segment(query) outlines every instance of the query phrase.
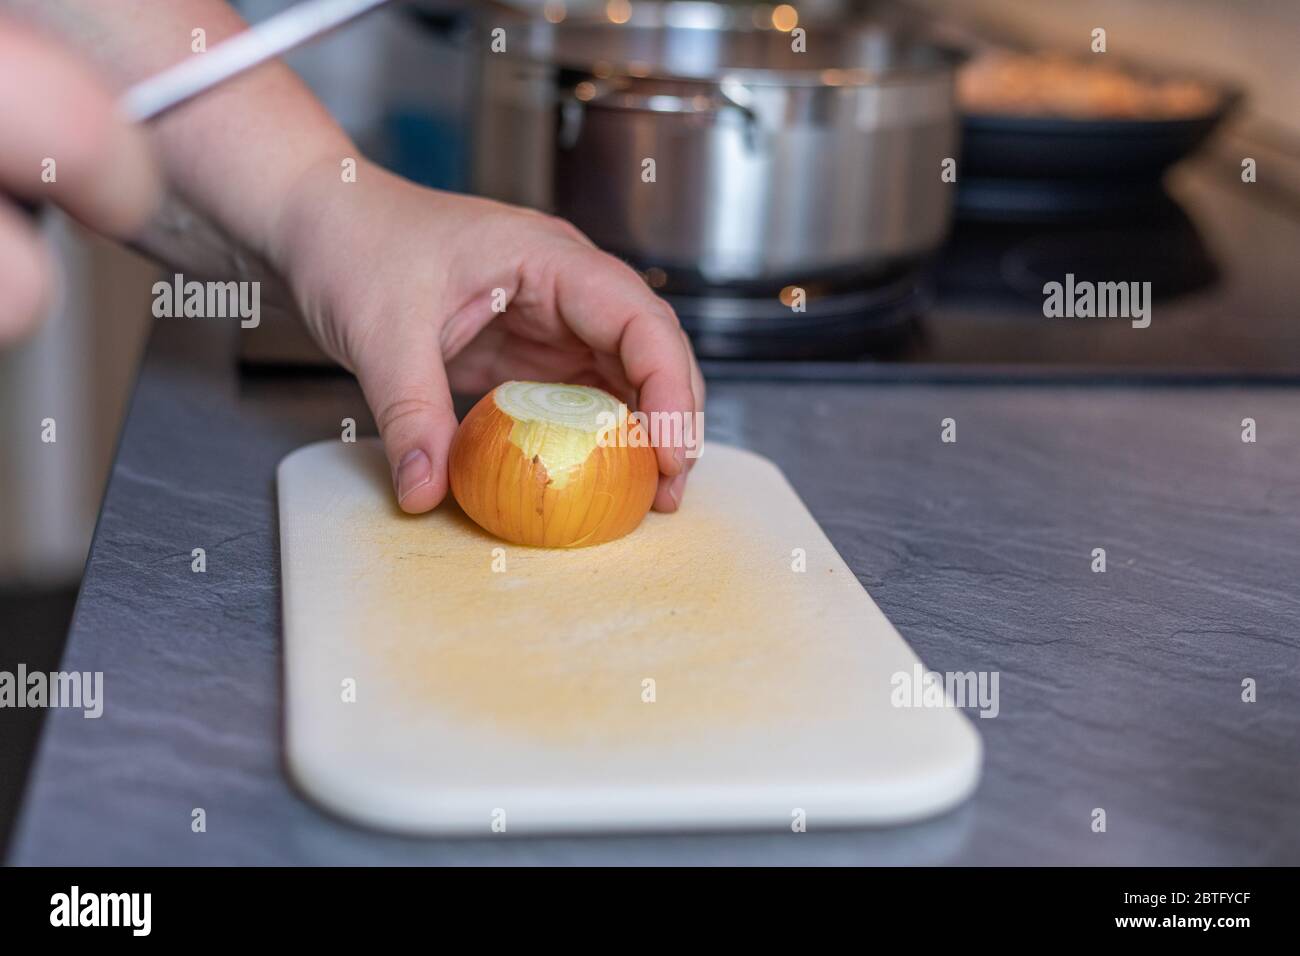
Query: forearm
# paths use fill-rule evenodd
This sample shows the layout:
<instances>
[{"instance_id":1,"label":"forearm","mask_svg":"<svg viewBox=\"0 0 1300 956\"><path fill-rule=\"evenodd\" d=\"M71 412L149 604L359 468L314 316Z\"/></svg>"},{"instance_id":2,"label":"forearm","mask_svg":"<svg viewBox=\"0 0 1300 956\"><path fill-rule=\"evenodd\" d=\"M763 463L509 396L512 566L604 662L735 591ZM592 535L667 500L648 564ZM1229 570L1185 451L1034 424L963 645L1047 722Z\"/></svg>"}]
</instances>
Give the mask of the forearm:
<instances>
[{"instance_id":1,"label":"forearm","mask_svg":"<svg viewBox=\"0 0 1300 956\"><path fill-rule=\"evenodd\" d=\"M170 194L162 212L136 243L171 263L219 272L250 259L274 260L279 218L307 170L357 154L348 138L294 73L280 63L261 66L154 122L151 133ZM189 57L205 55L192 51L192 30L203 28L208 48L244 28L244 23L223 0L0 0L0 9L42 26L94 61L111 83L120 89Z\"/></svg>"}]
</instances>

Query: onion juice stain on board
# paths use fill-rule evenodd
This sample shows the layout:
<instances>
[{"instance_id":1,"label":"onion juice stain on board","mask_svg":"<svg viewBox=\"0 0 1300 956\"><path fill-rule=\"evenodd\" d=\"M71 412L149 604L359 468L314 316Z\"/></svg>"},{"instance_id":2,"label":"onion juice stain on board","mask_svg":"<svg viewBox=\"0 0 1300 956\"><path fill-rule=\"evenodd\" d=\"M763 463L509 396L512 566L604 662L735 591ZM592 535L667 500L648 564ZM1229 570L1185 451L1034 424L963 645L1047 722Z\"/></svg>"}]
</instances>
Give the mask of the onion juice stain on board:
<instances>
[{"instance_id":1,"label":"onion juice stain on board","mask_svg":"<svg viewBox=\"0 0 1300 956\"><path fill-rule=\"evenodd\" d=\"M530 549L508 545L480 530L450 499L432 514L410 519L371 503L348 522L374 576L361 590L370 596L365 638L409 707L547 743L585 745L667 742L684 735L795 721L813 723L836 675L809 673L803 648L816 638L816 609L800 605L799 578L788 564L789 546L760 540L745 530L743 514L723 513L689 494L681 512L671 516L652 513L632 535L598 547L569 550ZM495 548L504 548L505 572L492 571ZM644 701L646 679L654 681L654 703Z\"/></svg>"}]
</instances>

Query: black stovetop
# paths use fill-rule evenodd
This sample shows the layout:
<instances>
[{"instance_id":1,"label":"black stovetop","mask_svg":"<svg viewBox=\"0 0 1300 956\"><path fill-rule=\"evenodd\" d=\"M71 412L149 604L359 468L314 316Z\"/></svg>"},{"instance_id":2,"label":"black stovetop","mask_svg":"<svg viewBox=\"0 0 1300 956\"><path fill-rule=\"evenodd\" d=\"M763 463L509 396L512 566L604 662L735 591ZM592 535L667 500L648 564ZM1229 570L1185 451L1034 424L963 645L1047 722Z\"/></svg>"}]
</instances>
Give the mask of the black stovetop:
<instances>
[{"instance_id":1,"label":"black stovetop","mask_svg":"<svg viewBox=\"0 0 1300 956\"><path fill-rule=\"evenodd\" d=\"M1163 183L1093 216L958 216L949 242L926 272L924 304L902 339L893 334L886 348L816 360L707 360L706 373L717 378L751 377L881 379L1049 378L1269 379L1300 380L1300 209L1259 183L1243 183L1234 165L1208 156L1176 168ZM1068 273L1077 281L1151 282L1150 326L1138 329L1126 318L1045 317L1043 284L1063 280Z\"/></svg>"}]
</instances>

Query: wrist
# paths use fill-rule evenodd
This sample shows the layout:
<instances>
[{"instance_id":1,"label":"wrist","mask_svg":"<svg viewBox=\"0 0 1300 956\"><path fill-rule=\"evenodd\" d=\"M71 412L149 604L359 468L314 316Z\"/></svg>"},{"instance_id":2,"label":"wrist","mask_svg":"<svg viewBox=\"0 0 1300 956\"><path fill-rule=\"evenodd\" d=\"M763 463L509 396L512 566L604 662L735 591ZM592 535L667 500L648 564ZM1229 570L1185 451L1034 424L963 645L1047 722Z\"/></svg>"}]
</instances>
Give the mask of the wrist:
<instances>
[{"instance_id":1,"label":"wrist","mask_svg":"<svg viewBox=\"0 0 1300 956\"><path fill-rule=\"evenodd\" d=\"M267 261L287 276L292 272L305 247L318 241L328 241L329 237L321 235L322 230L337 228L330 220L336 213L336 207L344 197L339 187L348 185L349 170L359 178L363 168L369 165L353 142L341 133L338 138L321 144L281 178L278 194L260 241L261 251Z\"/></svg>"},{"instance_id":2,"label":"wrist","mask_svg":"<svg viewBox=\"0 0 1300 956\"><path fill-rule=\"evenodd\" d=\"M306 163L290 187L285 190L267 240L266 259L284 281L304 322L325 351L347 368L354 369L361 348L376 315L386 314L381 302L386 288L382 273L393 264L391 255L384 255L385 245L402 231L402 219L412 207L412 185L368 160L349 142L348 147L327 150Z\"/></svg>"},{"instance_id":3,"label":"wrist","mask_svg":"<svg viewBox=\"0 0 1300 956\"><path fill-rule=\"evenodd\" d=\"M363 157L351 143L348 149L327 151L304 168L282 200L269 240L266 259L300 290L332 287L334 279L346 280L354 276L357 264L397 235L413 235L417 231L426 238L450 217L449 205L464 197L420 187ZM387 260L371 264L381 268L387 265Z\"/></svg>"}]
</instances>

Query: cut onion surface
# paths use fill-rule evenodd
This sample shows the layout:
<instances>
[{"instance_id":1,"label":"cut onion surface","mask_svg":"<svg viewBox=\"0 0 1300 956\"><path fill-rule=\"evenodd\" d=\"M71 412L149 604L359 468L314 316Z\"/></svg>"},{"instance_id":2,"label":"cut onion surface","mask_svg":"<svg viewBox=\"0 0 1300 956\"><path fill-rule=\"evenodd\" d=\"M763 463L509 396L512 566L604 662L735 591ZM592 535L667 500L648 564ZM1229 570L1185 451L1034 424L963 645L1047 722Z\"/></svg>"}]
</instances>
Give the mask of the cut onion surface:
<instances>
[{"instance_id":1,"label":"cut onion surface","mask_svg":"<svg viewBox=\"0 0 1300 956\"><path fill-rule=\"evenodd\" d=\"M658 481L657 459L644 430L617 399L600 389L583 386L514 381L503 384L483 398L463 420L450 448L449 474L452 493L466 514L486 531L515 544L545 547L580 547L603 543L627 534L638 526L653 503Z\"/></svg>"}]
</instances>

